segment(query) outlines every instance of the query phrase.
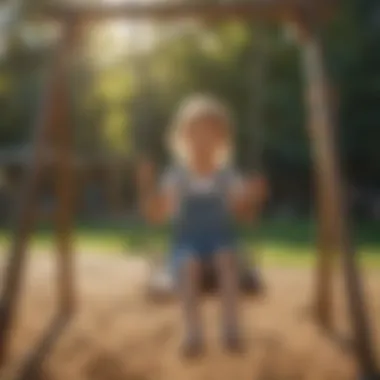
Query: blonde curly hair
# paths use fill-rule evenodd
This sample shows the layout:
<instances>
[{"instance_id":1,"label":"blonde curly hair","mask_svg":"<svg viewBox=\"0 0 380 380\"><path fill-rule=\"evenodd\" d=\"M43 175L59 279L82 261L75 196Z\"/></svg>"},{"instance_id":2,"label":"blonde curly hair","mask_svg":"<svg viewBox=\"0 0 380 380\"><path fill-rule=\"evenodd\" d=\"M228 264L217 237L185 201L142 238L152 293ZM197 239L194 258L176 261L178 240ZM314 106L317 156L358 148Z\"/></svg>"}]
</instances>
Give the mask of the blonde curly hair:
<instances>
[{"instance_id":1,"label":"blonde curly hair","mask_svg":"<svg viewBox=\"0 0 380 380\"><path fill-rule=\"evenodd\" d=\"M175 158L183 162L188 162L188 154L185 141L183 139L183 131L195 122L195 121L210 117L220 120L220 126L226 130L229 140L226 145L218 155L217 160L219 165L223 165L231 162L233 155L233 130L234 125L231 113L228 107L221 101L213 96L198 94L186 98L180 105L173 119L173 121L169 129L168 142L168 146Z\"/></svg>"}]
</instances>

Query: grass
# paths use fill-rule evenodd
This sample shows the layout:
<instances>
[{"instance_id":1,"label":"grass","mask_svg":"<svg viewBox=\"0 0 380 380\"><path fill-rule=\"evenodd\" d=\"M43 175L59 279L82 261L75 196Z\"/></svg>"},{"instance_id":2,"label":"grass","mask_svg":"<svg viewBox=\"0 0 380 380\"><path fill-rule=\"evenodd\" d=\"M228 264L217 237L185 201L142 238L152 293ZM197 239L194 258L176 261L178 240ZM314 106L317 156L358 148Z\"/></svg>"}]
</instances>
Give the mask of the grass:
<instances>
[{"instance_id":1,"label":"grass","mask_svg":"<svg viewBox=\"0 0 380 380\"><path fill-rule=\"evenodd\" d=\"M245 229L240 231L243 245L248 252L256 252L255 256L263 265L274 266L297 266L310 267L315 261L315 226L313 222L265 221L255 229ZM149 229L141 226L118 222L119 223L95 224L79 224L75 229L74 237L76 250L88 253L94 252L108 254L144 254L157 252L166 252L169 233L164 229ZM356 225L354 239L358 249L360 262L367 267L380 269L380 246L379 225L365 223ZM39 228L37 232L33 234L31 247L33 251L47 252L53 250L54 234L51 228ZM10 240L10 231L0 229L0 251L6 250Z\"/></svg>"}]
</instances>

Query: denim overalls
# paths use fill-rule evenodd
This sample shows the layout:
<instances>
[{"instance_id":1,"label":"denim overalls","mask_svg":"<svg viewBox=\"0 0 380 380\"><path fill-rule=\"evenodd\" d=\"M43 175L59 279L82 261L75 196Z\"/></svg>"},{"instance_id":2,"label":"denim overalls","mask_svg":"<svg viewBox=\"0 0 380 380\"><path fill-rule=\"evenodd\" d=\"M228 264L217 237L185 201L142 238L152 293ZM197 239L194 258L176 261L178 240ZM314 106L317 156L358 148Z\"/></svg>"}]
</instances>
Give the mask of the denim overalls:
<instances>
[{"instance_id":1,"label":"denim overalls","mask_svg":"<svg viewBox=\"0 0 380 380\"><path fill-rule=\"evenodd\" d=\"M188 172L184 169L178 169L176 174L179 191L178 211L173 223L173 247L171 264L176 273L186 257L193 257L209 263L215 254L223 250L235 250L236 241L232 214L229 208L227 196L231 183L231 178L230 171L225 170L221 170L212 177L207 179L208 184L205 189L194 189L194 180Z\"/></svg>"}]
</instances>

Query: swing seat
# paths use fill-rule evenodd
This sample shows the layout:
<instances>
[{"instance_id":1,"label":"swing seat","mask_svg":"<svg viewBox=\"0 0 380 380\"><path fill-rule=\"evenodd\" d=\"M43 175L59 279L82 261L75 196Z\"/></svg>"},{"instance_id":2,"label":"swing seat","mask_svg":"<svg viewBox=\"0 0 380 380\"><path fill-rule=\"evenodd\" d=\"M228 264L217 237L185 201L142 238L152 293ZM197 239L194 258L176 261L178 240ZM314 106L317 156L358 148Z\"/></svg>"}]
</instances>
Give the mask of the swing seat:
<instances>
[{"instance_id":1,"label":"swing seat","mask_svg":"<svg viewBox=\"0 0 380 380\"><path fill-rule=\"evenodd\" d=\"M169 265L161 265L153 268L147 282L147 286L146 291L148 299L155 301L168 301L174 299L177 293L176 284L173 273L169 269ZM246 268L240 270L239 284L241 293L245 295L257 296L263 293L264 289L262 278L257 268L244 269ZM203 294L208 295L215 294L218 290L217 276L213 267L213 266L205 264L202 270L201 287Z\"/></svg>"}]
</instances>

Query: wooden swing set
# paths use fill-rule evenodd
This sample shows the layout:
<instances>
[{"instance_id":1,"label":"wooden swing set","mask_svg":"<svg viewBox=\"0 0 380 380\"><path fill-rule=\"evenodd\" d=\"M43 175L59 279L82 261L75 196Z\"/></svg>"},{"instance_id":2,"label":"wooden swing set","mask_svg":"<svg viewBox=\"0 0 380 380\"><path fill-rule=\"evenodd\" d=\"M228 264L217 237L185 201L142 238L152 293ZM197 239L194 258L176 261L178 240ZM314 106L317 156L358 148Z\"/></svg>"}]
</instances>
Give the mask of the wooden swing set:
<instances>
[{"instance_id":1,"label":"wooden swing set","mask_svg":"<svg viewBox=\"0 0 380 380\"><path fill-rule=\"evenodd\" d=\"M344 198L344 189L334 144L334 127L331 109L329 82L325 68L319 30L323 21L334 9L330 0L252 0L248 1L203 2L128 2L115 5L70 5L64 2L49 4L42 9L43 15L60 23L62 27L62 33L49 82L42 99L35 131L33 153L20 200L4 283L0 309L0 366L5 363L9 347L12 326L20 294L27 250L35 218L36 201L44 165L46 148L54 146L57 182L58 207L56 221L56 245L58 256L58 294L60 313L70 315L75 311L76 297L74 271L74 260L71 242L72 223L74 207L73 146L73 133L70 118L69 91L67 78L70 58L81 41L81 34L84 28L97 21L114 19L149 19L162 21L193 17L214 22L229 19L273 21L292 24L295 28L301 52L305 83L305 95L308 108L308 120L307 125L315 168L319 225L318 234L318 260L316 273L315 316L321 326L330 330L333 326L333 299L332 295L333 263L336 251L340 255L353 330L355 351L360 370L361 379L375 380L379 378L360 278L355 260L355 250L352 244Z\"/></svg>"}]
</instances>

